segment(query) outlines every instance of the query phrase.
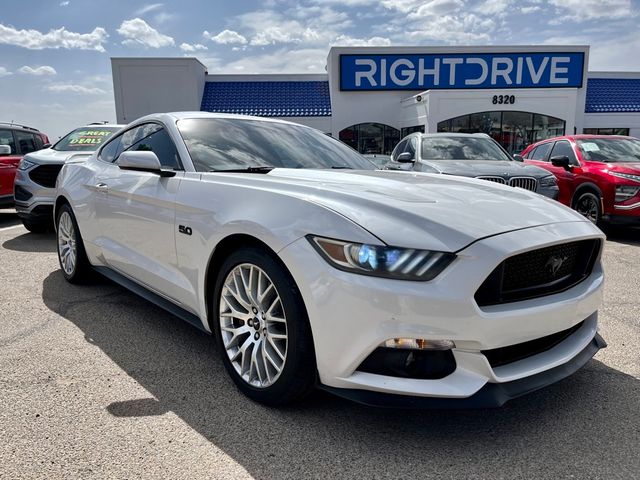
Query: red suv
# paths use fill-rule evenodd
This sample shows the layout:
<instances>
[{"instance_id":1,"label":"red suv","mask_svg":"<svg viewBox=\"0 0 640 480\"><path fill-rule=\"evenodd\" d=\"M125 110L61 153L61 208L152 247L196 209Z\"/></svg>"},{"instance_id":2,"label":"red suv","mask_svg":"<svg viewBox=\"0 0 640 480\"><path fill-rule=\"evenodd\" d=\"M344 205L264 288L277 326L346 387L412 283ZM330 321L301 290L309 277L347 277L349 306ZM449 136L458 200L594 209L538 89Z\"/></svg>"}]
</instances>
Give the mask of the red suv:
<instances>
[{"instance_id":1,"label":"red suv","mask_svg":"<svg viewBox=\"0 0 640 480\"><path fill-rule=\"evenodd\" d=\"M548 139L529 146L522 154L525 162L544 168L556 176L559 188L559 201L571 207L596 223L603 221L621 224L640 224L640 140L632 137L600 135L573 135Z\"/></svg>"},{"instance_id":2,"label":"red suv","mask_svg":"<svg viewBox=\"0 0 640 480\"><path fill-rule=\"evenodd\" d=\"M6 123L0 122L0 208L4 208L13 204L13 197L14 179L18 165L23 156L34 151L50 146L48 137L36 129L11 123Z\"/></svg>"}]
</instances>

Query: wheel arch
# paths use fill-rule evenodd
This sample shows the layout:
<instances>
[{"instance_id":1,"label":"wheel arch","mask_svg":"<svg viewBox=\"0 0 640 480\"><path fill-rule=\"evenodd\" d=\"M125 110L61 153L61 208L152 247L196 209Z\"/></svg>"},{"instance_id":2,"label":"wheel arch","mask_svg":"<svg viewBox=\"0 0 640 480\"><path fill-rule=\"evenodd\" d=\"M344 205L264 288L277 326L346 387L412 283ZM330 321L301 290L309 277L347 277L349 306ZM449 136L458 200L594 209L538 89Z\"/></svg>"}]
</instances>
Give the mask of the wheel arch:
<instances>
[{"instance_id":1,"label":"wheel arch","mask_svg":"<svg viewBox=\"0 0 640 480\"><path fill-rule=\"evenodd\" d=\"M584 182L576 188L573 194L571 201L571 208L575 208L575 204L577 200L582 193L589 192L596 194L600 199L602 203L603 197L603 193L601 189L594 183L590 182ZM602 204L601 207L602 210Z\"/></svg>"},{"instance_id":2,"label":"wheel arch","mask_svg":"<svg viewBox=\"0 0 640 480\"><path fill-rule=\"evenodd\" d=\"M65 196L61 195L56 198L56 200L54 206L53 213L53 217L54 229L57 229L56 220L58 210L65 204L70 205L71 205L69 201Z\"/></svg>"},{"instance_id":3,"label":"wheel arch","mask_svg":"<svg viewBox=\"0 0 640 480\"><path fill-rule=\"evenodd\" d=\"M294 278L290 271L282 261L275 250L263 241L249 234L243 233L234 233L225 237L217 243L209 258L204 276L203 294L205 299L206 316L205 317L209 331L213 333L215 327L215 323L213 317L213 297L212 293L220 266L229 253L242 247L257 247L271 254L276 260L287 274Z\"/></svg>"}]
</instances>

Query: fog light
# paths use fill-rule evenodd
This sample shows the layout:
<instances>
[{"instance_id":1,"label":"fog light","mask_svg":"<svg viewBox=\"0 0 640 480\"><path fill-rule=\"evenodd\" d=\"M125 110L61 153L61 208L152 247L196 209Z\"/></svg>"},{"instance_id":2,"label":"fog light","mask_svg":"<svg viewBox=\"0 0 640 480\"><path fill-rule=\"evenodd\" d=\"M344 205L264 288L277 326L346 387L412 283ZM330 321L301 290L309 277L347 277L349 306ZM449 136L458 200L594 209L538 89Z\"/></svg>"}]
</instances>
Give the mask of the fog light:
<instances>
[{"instance_id":1,"label":"fog light","mask_svg":"<svg viewBox=\"0 0 640 480\"><path fill-rule=\"evenodd\" d=\"M455 347L455 343L450 340L431 340L423 339L401 338L394 338L383 342L380 346L389 348L421 350L449 350Z\"/></svg>"}]
</instances>

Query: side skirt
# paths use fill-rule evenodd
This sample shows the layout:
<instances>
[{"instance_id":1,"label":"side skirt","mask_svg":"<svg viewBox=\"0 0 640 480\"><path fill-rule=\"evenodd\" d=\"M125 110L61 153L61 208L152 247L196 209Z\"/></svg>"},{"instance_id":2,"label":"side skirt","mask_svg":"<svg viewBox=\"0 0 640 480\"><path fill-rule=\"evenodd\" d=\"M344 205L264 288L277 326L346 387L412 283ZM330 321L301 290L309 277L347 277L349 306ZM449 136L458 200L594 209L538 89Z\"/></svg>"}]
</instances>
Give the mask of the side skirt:
<instances>
[{"instance_id":1,"label":"side skirt","mask_svg":"<svg viewBox=\"0 0 640 480\"><path fill-rule=\"evenodd\" d=\"M116 283L130 291L192 325L205 333L210 334L204 328L199 317L192 313L182 308L165 298L153 292L134 281L107 267L93 267L97 272Z\"/></svg>"}]
</instances>

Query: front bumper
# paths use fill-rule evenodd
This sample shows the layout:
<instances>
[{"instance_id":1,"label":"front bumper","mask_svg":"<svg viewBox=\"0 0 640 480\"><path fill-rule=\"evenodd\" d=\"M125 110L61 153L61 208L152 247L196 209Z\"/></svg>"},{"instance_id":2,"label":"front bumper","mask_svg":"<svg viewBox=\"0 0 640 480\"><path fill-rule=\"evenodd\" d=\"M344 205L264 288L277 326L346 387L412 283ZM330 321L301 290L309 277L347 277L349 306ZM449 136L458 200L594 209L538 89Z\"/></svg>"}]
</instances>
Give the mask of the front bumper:
<instances>
[{"instance_id":1,"label":"front bumper","mask_svg":"<svg viewBox=\"0 0 640 480\"><path fill-rule=\"evenodd\" d=\"M14 185L15 208L19 217L27 220L36 221L51 221L52 212L55 199L55 189L42 186L33 181L29 176L29 171L25 171L17 170Z\"/></svg>"},{"instance_id":2,"label":"front bumper","mask_svg":"<svg viewBox=\"0 0 640 480\"><path fill-rule=\"evenodd\" d=\"M586 347L568 362L540 373L514 381L502 383L488 383L470 397L453 399L445 398L422 397L390 394L365 390L337 388L322 386L323 389L339 396L368 406L394 408L408 408L417 409L421 408L438 409L467 409L500 407L508 401L535 391L557 382L573 374L583 366L602 348L607 346L605 340L597 333Z\"/></svg>"},{"instance_id":3,"label":"front bumper","mask_svg":"<svg viewBox=\"0 0 640 480\"><path fill-rule=\"evenodd\" d=\"M578 221L523 229L480 240L457 253L457 259L432 282L412 282L368 277L340 271L329 266L304 238L278 252L299 286L308 312L314 339L320 383L329 388L366 391L405 396L463 399L471 397L488 385L509 383L534 376L569 363L593 341L597 331L597 311L602 299L603 273L599 259L590 276L579 284L563 292L535 299L481 308L473 301L475 292L497 265L509 256L558 243L591 238L603 238L603 234L588 222ZM385 340L398 337L454 341L455 372L440 379L402 378L363 372L357 368ZM523 343L569 329L582 322L583 326L559 344L549 350L503 366L492 367L482 351Z\"/></svg>"}]
</instances>

